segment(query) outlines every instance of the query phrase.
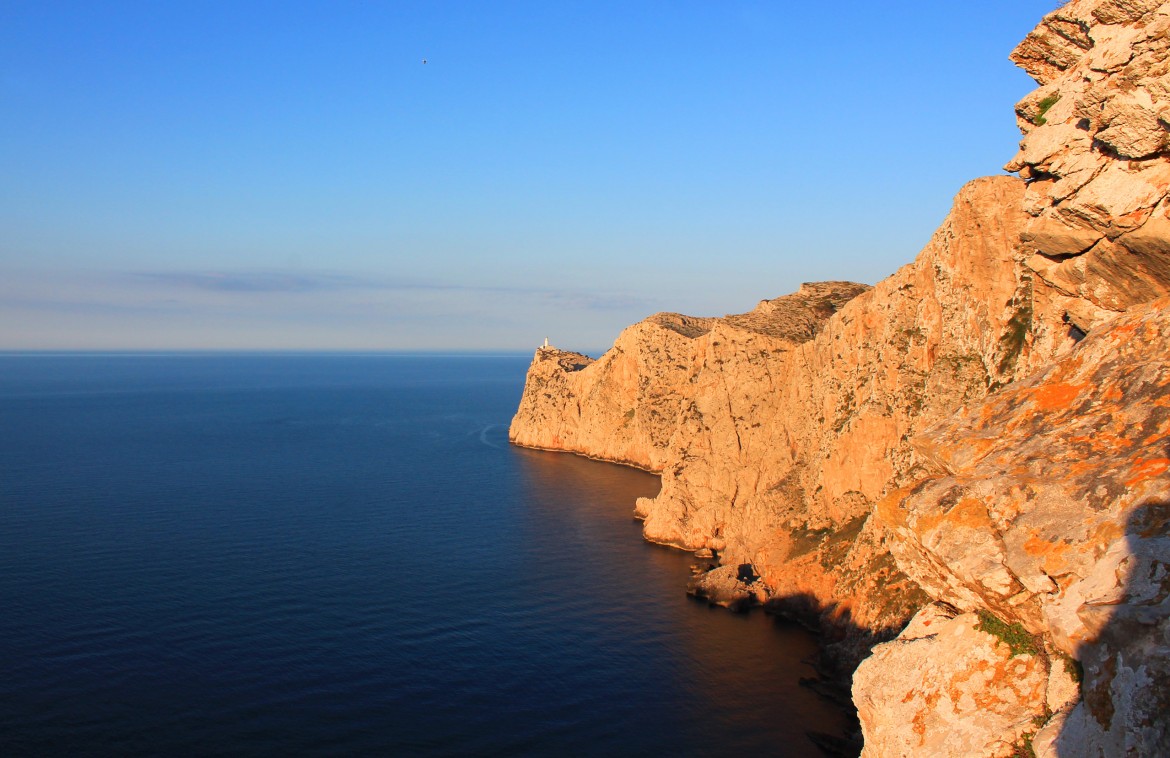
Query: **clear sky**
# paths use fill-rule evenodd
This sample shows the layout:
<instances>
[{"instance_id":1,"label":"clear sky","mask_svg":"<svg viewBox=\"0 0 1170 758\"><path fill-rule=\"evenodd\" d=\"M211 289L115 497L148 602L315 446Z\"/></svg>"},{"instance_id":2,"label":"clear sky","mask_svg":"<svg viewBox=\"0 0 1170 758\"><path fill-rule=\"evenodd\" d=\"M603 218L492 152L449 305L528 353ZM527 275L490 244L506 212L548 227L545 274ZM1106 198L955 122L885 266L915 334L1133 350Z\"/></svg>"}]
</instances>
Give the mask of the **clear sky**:
<instances>
[{"instance_id":1,"label":"clear sky","mask_svg":"<svg viewBox=\"0 0 1170 758\"><path fill-rule=\"evenodd\" d=\"M661 309L708 316L741 311L816 279L874 282L915 258L967 179L1000 172L1019 142L1012 105L1036 85L1006 59L1009 51L1057 2L1030 0L802 3L706 0L467 2L69 2L0 0L0 349L134 349L531 350L547 335L558 346L597 352L627 325Z\"/></svg>"}]
</instances>

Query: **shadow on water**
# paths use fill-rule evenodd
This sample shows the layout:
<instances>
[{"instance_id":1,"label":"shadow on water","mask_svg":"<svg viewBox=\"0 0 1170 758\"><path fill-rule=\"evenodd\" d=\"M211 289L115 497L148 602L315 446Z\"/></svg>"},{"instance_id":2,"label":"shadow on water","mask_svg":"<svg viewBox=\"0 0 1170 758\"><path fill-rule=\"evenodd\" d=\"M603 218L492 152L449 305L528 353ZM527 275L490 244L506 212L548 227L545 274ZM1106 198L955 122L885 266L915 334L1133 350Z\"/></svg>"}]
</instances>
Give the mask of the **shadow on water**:
<instances>
[{"instance_id":1,"label":"shadow on water","mask_svg":"<svg viewBox=\"0 0 1170 758\"><path fill-rule=\"evenodd\" d=\"M809 736L825 754L833 756L857 756L862 750L863 738L851 692L853 674L875 645L891 640L901 631L897 628L873 629L855 622L848 607L837 603L824 603L813 594L801 593L770 599L765 607L767 612L802 624L817 634L819 644L811 661L818 676L808 679L801 679L801 683L833 702L847 716L847 726L840 734L811 731Z\"/></svg>"},{"instance_id":2,"label":"shadow on water","mask_svg":"<svg viewBox=\"0 0 1170 758\"><path fill-rule=\"evenodd\" d=\"M1090 755L1170 755L1170 502L1154 501L1139 506L1131 513L1126 525L1126 579L1119 595L1082 609L1079 613L1088 626L1100 624L1098 637L1077 650L1083 674L1081 703L1073 709L1055 742L1056 753L1063 757Z\"/></svg>"},{"instance_id":3,"label":"shadow on water","mask_svg":"<svg viewBox=\"0 0 1170 758\"><path fill-rule=\"evenodd\" d=\"M688 754L760 753L799 756L816 754L818 748L831 755L857 755L855 720L850 720L851 703L827 683L829 667L815 637L793 619L818 612L811 598L795 598L772 613L735 614L685 598L685 587L695 560L691 553L646 543L632 511L635 498L658 493L659 477L641 471L561 453L516 449L523 491L528 499L524 563L560 594L599 595L610 599L604 612L609 629L597 633L613 636L612 653L619 656L636 650L641 659L633 663L620 696L649 705L631 716L648 739L644 746L650 752L681 750ZM864 630L841 623L839 640L829 639L830 644L866 636ZM581 624L589 620L573 617L570 602L566 622ZM549 531L560 533L556 542L546 538ZM549 588L533 588L541 594L553 591ZM835 614L847 623L848 613Z\"/></svg>"}]
</instances>

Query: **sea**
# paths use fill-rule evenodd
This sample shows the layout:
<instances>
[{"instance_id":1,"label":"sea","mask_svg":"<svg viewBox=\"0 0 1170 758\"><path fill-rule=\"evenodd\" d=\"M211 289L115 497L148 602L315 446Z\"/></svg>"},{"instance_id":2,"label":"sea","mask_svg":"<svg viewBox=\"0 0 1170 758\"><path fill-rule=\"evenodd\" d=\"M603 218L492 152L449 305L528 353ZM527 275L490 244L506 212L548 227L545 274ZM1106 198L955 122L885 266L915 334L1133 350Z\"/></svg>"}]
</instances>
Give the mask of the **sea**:
<instances>
[{"instance_id":1,"label":"sea","mask_svg":"<svg viewBox=\"0 0 1170 758\"><path fill-rule=\"evenodd\" d=\"M804 629L759 612L736 615L690 599L683 592L694 556L643 542L633 500L658 492L658 477L626 467L510 446L506 431L522 391L529 355L197 354L0 354L0 756L255 755L505 756L819 755L807 732L839 733L846 717L804 685L816 642Z\"/></svg>"}]
</instances>

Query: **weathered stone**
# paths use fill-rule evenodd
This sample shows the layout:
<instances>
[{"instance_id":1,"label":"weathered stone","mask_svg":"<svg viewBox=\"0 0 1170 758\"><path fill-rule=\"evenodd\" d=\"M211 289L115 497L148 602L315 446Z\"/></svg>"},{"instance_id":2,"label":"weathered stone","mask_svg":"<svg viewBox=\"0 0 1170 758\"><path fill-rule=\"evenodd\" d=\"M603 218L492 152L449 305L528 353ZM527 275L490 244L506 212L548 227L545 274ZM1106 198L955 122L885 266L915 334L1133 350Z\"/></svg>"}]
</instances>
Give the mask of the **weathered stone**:
<instances>
[{"instance_id":1,"label":"weathered stone","mask_svg":"<svg viewBox=\"0 0 1170 758\"><path fill-rule=\"evenodd\" d=\"M1071 3L1071 7L1066 6L1045 16L1038 27L1028 35L1012 53L1011 59L1041 84L1047 83L1075 65L1093 45L1088 33L1089 24L1087 19L1077 12L1084 3Z\"/></svg>"},{"instance_id":2,"label":"weathered stone","mask_svg":"<svg viewBox=\"0 0 1170 758\"><path fill-rule=\"evenodd\" d=\"M979 617L972 613L952 617L936 605L922 610L896 640L875 647L871 656L861 664L854 676L854 697L865 738L864 758L890 758L919 755L937 757L1010 756L1026 735L1036 731L1035 718L1044 716L1044 696L1048 675L1046 661L1039 655L1013 653L1012 647L980 628Z\"/></svg>"},{"instance_id":3,"label":"weathered stone","mask_svg":"<svg viewBox=\"0 0 1170 758\"><path fill-rule=\"evenodd\" d=\"M1105 73L1114 73L1129 63L1135 55L1134 45L1145 37L1143 28L1130 26L1111 26L1103 28L1099 26L1093 30L1094 46L1085 63L1090 70Z\"/></svg>"},{"instance_id":4,"label":"weathered stone","mask_svg":"<svg viewBox=\"0 0 1170 758\"><path fill-rule=\"evenodd\" d=\"M752 568L746 564L742 566L720 566L695 576L688 585L687 592L694 597L705 600L711 604L725 607L733 611L742 611L767 600L767 589L757 579Z\"/></svg>"},{"instance_id":5,"label":"weathered stone","mask_svg":"<svg viewBox=\"0 0 1170 758\"><path fill-rule=\"evenodd\" d=\"M1048 256L1056 257L1082 254L1088 250L1104 235L1085 226L1075 226L1065 222L1058 217L1043 216L1028 223L1021 235L1021 240L1025 243L1024 248Z\"/></svg>"},{"instance_id":6,"label":"weathered stone","mask_svg":"<svg viewBox=\"0 0 1170 758\"><path fill-rule=\"evenodd\" d=\"M1049 662L1049 674L1045 694L1045 710L1050 713L1066 712L1080 700L1080 680L1082 676L1076 660L1049 646L1045 653Z\"/></svg>"},{"instance_id":7,"label":"weathered stone","mask_svg":"<svg viewBox=\"0 0 1170 758\"><path fill-rule=\"evenodd\" d=\"M1170 603L1165 585L1170 566L1170 540L1167 535L1165 509L1170 507L1162 502L1146 505L1146 511L1159 514L1152 518L1163 523L1152 532L1130 522L1128 561L1124 573L1128 584L1121 599L1111 608L1101 608L1104 618L1097 640L1083 645L1079 652L1085 675L1082 700L1071 710L1052 744L1058 756L1170 755L1170 622Z\"/></svg>"},{"instance_id":8,"label":"weathered stone","mask_svg":"<svg viewBox=\"0 0 1170 758\"><path fill-rule=\"evenodd\" d=\"M1089 301L1104 309L1118 311L1157 298L1165 292L1170 281L1170 259L1160 255L1149 256L1136 253L1125 246L1102 239L1084 254L1058 261L1034 262L1030 258L1027 264L1047 282L1063 292Z\"/></svg>"},{"instance_id":9,"label":"weathered stone","mask_svg":"<svg viewBox=\"0 0 1170 758\"><path fill-rule=\"evenodd\" d=\"M1148 92L1143 89L1122 94L1110 101L1101 115L1101 122L1104 128L1096 134L1096 139L1124 158L1139 159L1155 155L1166 148L1167 132L1160 118L1160 112L1155 106Z\"/></svg>"},{"instance_id":10,"label":"weathered stone","mask_svg":"<svg viewBox=\"0 0 1170 758\"><path fill-rule=\"evenodd\" d=\"M1074 0L1048 15L1012 56L1045 86L1016 106L1024 141L1009 167L1023 176L977 180L962 189L949 216L917 259L874 287L827 282L760 305L750 313L716 319L661 313L627 329L598 361L558 351L538 351L510 435L514 442L628 463L662 473L662 492L635 504L647 540L717 553L723 565L696 578L731 603L766 597L774 608L805 607L846 636L829 646L855 661L876 638L890 639L930 597L969 612L991 612L1037 636L1036 666L1006 655L964 617L923 613L860 673L855 690L871 710L866 753L1001 755L1031 731L1039 755L1167 754L1165 714L1170 712L1167 629L1170 474L1170 333L1170 156L1163 136L1170 93L1170 2ZM907 690L900 705L880 691L887 668L912 684L916 665L937 674ZM1066 654L1084 664L1084 699L1071 706L1079 690L1064 662ZM744 582L738 568L747 565L761 577Z\"/></svg>"},{"instance_id":11,"label":"weathered stone","mask_svg":"<svg viewBox=\"0 0 1170 758\"><path fill-rule=\"evenodd\" d=\"M725 562L757 565L773 595L811 595L826 607L847 604L855 621L877 628L900 627L916 600L888 557L881 533L864 526L873 502L917 464L908 435L986 393L990 383L1009 381L1054 351L1071 347L1058 304L1033 298L1031 273L1020 265L1016 248L1025 217L1017 209L1023 183L1004 177L975 181L958 195L953 213L917 261L869 292L829 284L770 302L749 317L685 320L685 326L665 327L657 316L625 331L605 357L578 372L564 372L554 383L563 393L547 397L545 363L538 364L511 430L519 444L579 451L597 457L638 463L662 472L662 493L636 504L648 540L691 549L714 548ZM1037 343L1028 334L1043 323L1049 335ZM637 425L651 421L652 435Z\"/></svg>"},{"instance_id":12,"label":"weathered stone","mask_svg":"<svg viewBox=\"0 0 1170 758\"><path fill-rule=\"evenodd\" d=\"M1156 205L1165 197L1170 186L1170 162L1162 161L1135 169L1124 162L1115 161L1109 163L1074 195L1057 207L1057 212L1066 223L1084 222L1098 230L1113 236L1138 228L1148 219Z\"/></svg>"},{"instance_id":13,"label":"weathered stone","mask_svg":"<svg viewBox=\"0 0 1170 758\"><path fill-rule=\"evenodd\" d=\"M1011 56L1044 85L1016 104L1020 127L1025 136L1019 152L1006 166L1031 180L1026 197L1026 212L1036 217L1037 241L1042 239L1045 229L1062 230L1036 246L1038 251L1051 255L1088 254L1089 246L1076 247L1095 234L1114 239L1134 233L1137 245L1160 246L1160 224L1154 223L1146 234L1138 233L1170 191L1170 6L1163 0L1074 0L1046 17ZM1170 278L1162 273L1164 265L1140 254L1127 258L1107 252L1108 285L1089 285L1096 303L1117 310L1144 299L1170 293ZM1077 276L1101 262L1061 262L1060 271L1044 270L1047 281L1067 292ZM1128 262L1137 267L1128 271L1113 266ZM1122 281L1127 275L1139 280L1132 286ZM1122 294L1136 289L1142 292L1134 297Z\"/></svg>"},{"instance_id":14,"label":"weathered stone","mask_svg":"<svg viewBox=\"0 0 1170 758\"><path fill-rule=\"evenodd\" d=\"M1070 706L1054 713L1041 729L1033 736L1031 745L1036 758L1087 758L1087 754L1081 751L1064 749L1058 753L1057 742L1065 728L1067 718L1073 706Z\"/></svg>"},{"instance_id":15,"label":"weathered stone","mask_svg":"<svg viewBox=\"0 0 1170 758\"><path fill-rule=\"evenodd\" d=\"M1103 24L1117 24L1133 22L1152 12L1162 4L1162 0L1106 0L1095 7L1092 12L1094 17Z\"/></svg>"},{"instance_id":16,"label":"weathered stone","mask_svg":"<svg viewBox=\"0 0 1170 758\"><path fill-rule=\"evenodd\" d=\"M1028 380L1005 389L918 438L924 455L947 473L883 500L877 511L892 531L894 552L901 567L933 595L963 609L988 608L1050 638L1062 652L1083 661L1085 700L1069 715L1064 740L1098 746L1086 754L1155 754L1170 741L1170 403L1170 297L1138 307L1094 331L1074 351Z\"/></svg>"},{"instance_id":17,"label":"weathered stone","mask_svg":"<svg viewBox=\"0 0 1170 758\"><path fill-rule=\"evenodd\" d=\"M1165 280L1170 280L1170 271L1163 270L1170 265L1170 219L1166 216L1167 208L1164 202L1162 208L1151 215L1142 226L1120 237L1118 242L1137 255L1141 256L1147 261L1148 268L1159 270L1159 276Z\"/></svg>"},{"instance_id":18,"label":"weathered stone","mask_svg":"<svg viewBox=\"0 0 1170 758\"><path fill-rule=\"evenodd\" d=\"M1057 157L1067 153L1088 153L1091 148L1091 140L1087 133L1069 124L1054 124L1033 129L1023 140L1020 155L1011 165L1028 165L1038 172L1062 176L1058 169L1054 170L1053 162Z\"/></svg>"}]
</instances>

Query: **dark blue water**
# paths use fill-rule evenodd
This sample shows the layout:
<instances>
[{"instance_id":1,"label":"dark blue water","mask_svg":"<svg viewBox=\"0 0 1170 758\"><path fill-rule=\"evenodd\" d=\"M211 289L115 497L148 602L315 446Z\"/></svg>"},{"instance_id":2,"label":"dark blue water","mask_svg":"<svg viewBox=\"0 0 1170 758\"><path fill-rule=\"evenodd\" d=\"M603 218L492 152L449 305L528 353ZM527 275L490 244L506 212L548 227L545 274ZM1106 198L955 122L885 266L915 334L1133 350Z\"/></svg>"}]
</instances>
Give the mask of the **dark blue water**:
<instances>
[{"instance_id":1,"label":"dark blue water","mask_svg":"<svg viewBox=\"0 0 1170 758\"><path fill-rule=\"evenodd\" d=\"M737 616L690 601L683 594L690 556L644 543L631 513L634 497L656 493L657 478L631 469L508 446L505 430L519 398L528 358L368 356L73 356L0 356L0 755L254 754L505 755L814 755L805 730L836 731L842 717L798 683L814 644L804 632L760 614Z\"/></svg>"}]
</instances>

